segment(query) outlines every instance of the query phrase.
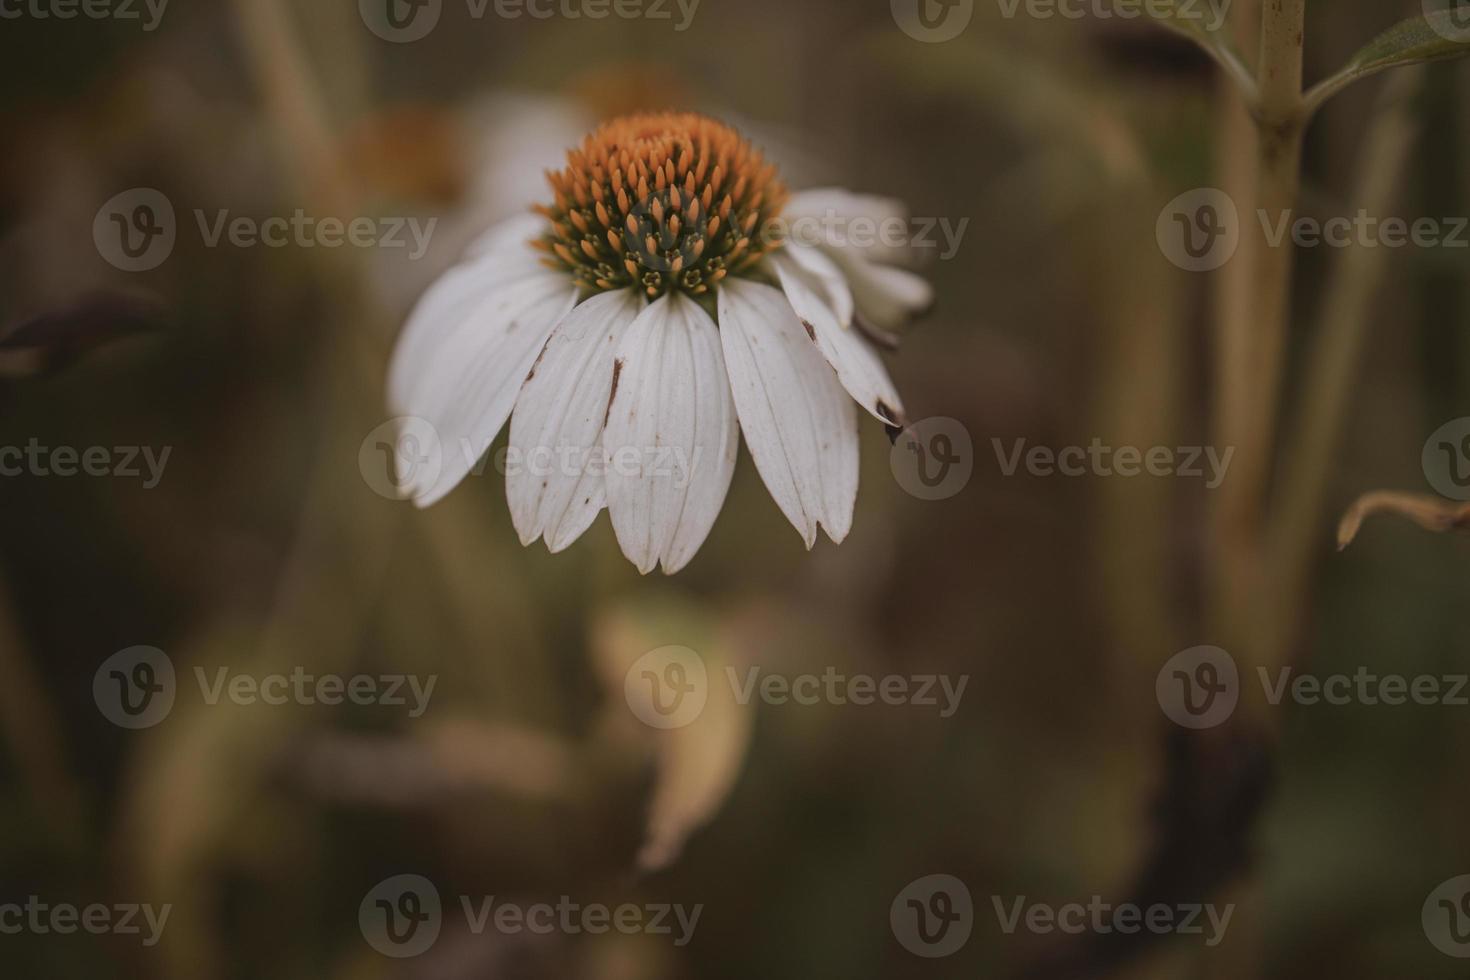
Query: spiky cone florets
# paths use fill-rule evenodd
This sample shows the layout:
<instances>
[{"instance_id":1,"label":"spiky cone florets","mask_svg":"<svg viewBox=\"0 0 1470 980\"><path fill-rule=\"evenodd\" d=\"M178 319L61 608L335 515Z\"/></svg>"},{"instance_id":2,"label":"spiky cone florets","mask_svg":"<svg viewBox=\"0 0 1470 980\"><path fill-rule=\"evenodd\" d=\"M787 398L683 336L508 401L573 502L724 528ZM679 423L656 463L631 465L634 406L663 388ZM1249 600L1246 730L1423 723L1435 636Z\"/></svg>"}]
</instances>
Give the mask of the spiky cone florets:
<instances>
[{"instance_id":1,"label":"spiky cone florets","mask_svg":"<svg viewBox=\"0 0 1470 980\"><path fill-rule=\"evenodd\" d=\"M554 205L537 208L552 223L552 233L535 244L547 254L546 263L569 272L590 292L636 287L652 299L677 289L695 297L707 293L727 276L745 271L781 244L775 223L789 195L774 166L737 131L703 115L671 112L620 117L602 125L569 153L566 169L547 174L554 193Z\"/></svg>"}]
</instances>

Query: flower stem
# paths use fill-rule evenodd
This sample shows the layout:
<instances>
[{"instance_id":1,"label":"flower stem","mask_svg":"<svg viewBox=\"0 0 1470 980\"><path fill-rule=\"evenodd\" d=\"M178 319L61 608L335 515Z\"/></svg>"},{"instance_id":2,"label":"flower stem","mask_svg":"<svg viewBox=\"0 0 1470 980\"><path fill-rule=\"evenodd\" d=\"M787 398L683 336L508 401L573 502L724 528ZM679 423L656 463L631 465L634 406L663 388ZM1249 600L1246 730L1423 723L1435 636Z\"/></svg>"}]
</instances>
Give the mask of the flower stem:
<instances>
[{"instance_id":1,"label":"flower stem","mask_svg":"<svg viewBox=\"0 0 1470 980\"><path fill-rule=\"evenodd\" d=\"M1275 220L1294 209L1298 197L1304 121L1302 103L1304 0L1265 0L1262 6L1258 83L1259 97L1255 117L1255 181L1250 206L1242 210L1241 260L1248 273L1247 296L1234 304L1235 322L1223 326L1219 434L1226 445L1235 448L1235 470L1222 489L1216 525L1217 575L1216 628L1254 664L1245 631L1262 577L1263 513L1271 466L1290 310L1293 253L1289 243L1269 244L1253 225L1261 212Z\"/></svg>"},{"instance_id":2,"label":"flower stem","mask_svg":"<svg viewBox=\"0 0 1470 980\"><path fill-rule=\"evenodd\" d=\"M1338 254L1328 282L1325 300L1309 357L1301 410L1287 442L1280 493L1271 516L1273 611L1262 619L1268 633L1264 642L1269 657L1280 658L1294 625L1293 610L1301 607L1311 555L1328 535L1322 521L1328 475L1339 442L1345 412L1367 334L1372 302L1386 273L1387 251L1358 243ZM1398 73L1385 89L1363 147L1353 204L1373 214L1390 213L1419 130L1410 107L1424 80L1422 68Z\"/></svg>"}]
</instances>

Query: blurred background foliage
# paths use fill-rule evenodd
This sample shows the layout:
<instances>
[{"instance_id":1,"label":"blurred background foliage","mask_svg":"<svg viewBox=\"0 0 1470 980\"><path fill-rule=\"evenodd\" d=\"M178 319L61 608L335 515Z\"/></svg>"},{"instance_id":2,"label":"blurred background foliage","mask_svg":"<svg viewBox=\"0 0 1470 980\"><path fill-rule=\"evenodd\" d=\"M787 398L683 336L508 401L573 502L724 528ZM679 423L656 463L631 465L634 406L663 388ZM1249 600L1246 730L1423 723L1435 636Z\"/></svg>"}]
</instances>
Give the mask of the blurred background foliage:
<instances>
[{"instance_id":1,"label":"blurred background foliage","mask_svg":"<svg viewBox=\"0 0 1470 980\"><path fill-rule=\"evenodd\" d=\"M882 0L705 0L687 33L662 22L470 19L455 2L427 40L394 46L371 35L351 2L287 4L346 175L315 185L241 32L255 0L171 5L156 33L122 21L0 22L0 324L61 313L120 333L52 369L0 379L0 445L172 446L159 486L118 479L0 478L0 710L0 900L173 902L164 942L149 950L127 937L0 936L0 957L14 976L202 978L927 976L1307 977L1459 976L1419 928L1423 896L1470 864L1463 765L1470 751L1464 708L1291 708L1269 756L1263 807L1227 817L1217 836L1185 834L1175 859L1228 842L1246 856L1196 901L1240 902L1227 942L1212 950L1186 939L1071 957L1057 937L1000 934L989 895L1057 902L1126 897L1167 834L1170 731L1154 700L1154 676L1172 653L1202 643L1205 491L1197 480L1004 477L990 443L1196 445L1206 439L1210 342L1205 282L1168 264L1153 238L1158 209L1181 191L1213 182L1219 89L1213 66L1184 42L1137 22L1007 19L986 3L961 39L933 46L903 36ZM564 556L518 545L493 473L424 514L374 495L357 469L358 444L381 420L385 358L409 304L477 228L526 206L559 148L601 115L638 108L697 108L743 124L801 187L832 183L906 199L915 215L971 220L959 256L928 268L941 302L890 361L912 416L961 419L976 444L975 479L952 500L915 501L890 477L884 433L865 424L862 486L852 538L805 553L743 454L726 508L697 561L676 579L638 579L604 521ZM1470 287L1463 252L1407 249L1393 255L1330 487L1332 514L1375 486L1422 490L1423 438L1470 407ZM1323 524L1298 655L1317 672L1470 672L1467 542L1384 521L1339 558ZM621 703L621 670L646 649L691 645L711 661L785 671L971 675L962 709L950 720L913 707L796 706L719 710L674 738L643 730ZM476 937L451 921L433 953L405 963L379 958L358 934L357 902L378 880L409 870L430 876L445 895L705 904L694 943L676 950L664 937ZM180 669L438 674L432 708L416 721L388 708L212 707L185 695L163 725L138 733L113 728L90 700L96 665L135 643L164 648ZM328 215L344 199L355 213L442 218L429 257L205 247L191 213ZM1470 67L1434 66L1415 109L1423 127L1399 210L1408 217L1462 215L1470 205ZM915 959L889 933L888 903L908 881L938 871L960 876L976 899L976 935L948 960ZM92 218L105 200L135 185L160 188L179 211L178 248L155 272L117 273L92 246ZM1331 104L1309 134L1303 212L1353 214L1352 176L1375 81ZM1310 9L1307 77L1321 77L1396 16L1383 3L1341 0ZM1329 254L1301 255L1299 321L1319 307ZM1194 778L1206 790L1242 763L1228 747Z\"/></svg>"}]
</instances>

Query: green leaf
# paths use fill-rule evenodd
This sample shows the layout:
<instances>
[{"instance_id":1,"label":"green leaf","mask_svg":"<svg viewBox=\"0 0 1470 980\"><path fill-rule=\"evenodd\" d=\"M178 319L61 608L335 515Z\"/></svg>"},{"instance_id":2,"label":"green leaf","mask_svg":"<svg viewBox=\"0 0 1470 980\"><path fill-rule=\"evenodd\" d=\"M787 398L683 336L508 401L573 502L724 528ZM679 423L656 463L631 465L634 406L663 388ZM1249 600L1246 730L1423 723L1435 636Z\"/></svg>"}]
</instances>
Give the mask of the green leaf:
<instances>
[{"instance_id":1,"label":"green leaf","mask_svg":"<svg viewBox=\"0 0 1470 980\"><path fill-rule=\"evenodd\" d=\"M1343 69L1313 88L1306 98L1308 112L1314 111L1329 99L1351 83L1392 68L1456 58L1470 54L1470 7L1463 7L1458 10L1440 10L1402 22L1380 35L1357 52Z\"/></svg>"},{"instance_id":2,"label":"green leaf","mask_svg":"<svg viewBox=\"0 0 1470 980\"><path fill-rule=\"evenodd\" d=\"M1402 22L1376 38L1357 53L1349 63L1348 70L1364 75L1394 67L1459 57L1470 53L1470 7L1460 11L1442 10Z\"/></svg>"},{"instance_id":3,"label":"green leaf","mask_svg":"<svg viewBox=\"0 0 1470 980\"><path fill-rule=\"evenodd\" d=\"M1221 65L1239 86L1248 101L1253 100L1256 86L1250 71L1232 43L1228 27L1229 0L1155 0L1144 5L1144 9L1160 26L1193 40Z\"/></svg>"}]
</instances>

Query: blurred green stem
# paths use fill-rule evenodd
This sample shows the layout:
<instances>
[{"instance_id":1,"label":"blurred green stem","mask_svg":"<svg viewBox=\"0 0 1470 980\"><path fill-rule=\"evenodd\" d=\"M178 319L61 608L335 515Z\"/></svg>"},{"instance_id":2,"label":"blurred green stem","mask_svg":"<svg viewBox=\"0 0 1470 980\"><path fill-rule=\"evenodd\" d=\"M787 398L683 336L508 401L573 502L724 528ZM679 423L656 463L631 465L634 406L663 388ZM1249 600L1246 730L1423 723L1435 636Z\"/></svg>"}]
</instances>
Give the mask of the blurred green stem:
<instances>
[{"instance_id":1,"label":"blurred green stem","mask_svg":"<svg viewBox=\"0 0 1470 980\"><path fill-rule=\"evenodd\" d=\"M1272 580L1268 595L1276 606L1264 621L1268 633L1263 641L1268 656L1279 659L1294 627L1294 611L1305 597L1310 558L1324 538L1322 521L1327 481L1367 333L1372 303L1386 271L1387 249L1356 242L1336 256L1307 369L1301 408L1287 443L1283 463L1282 490L1271 517ZM1353 204L1371 214L1390 213L1420 127L1410 108L1424 81L1422 67L1398 73L1385 88L1364 144Z\"/></svg>"},{"instance_id":2,"label":"blurred green stem","mask_svg":"<svg viewBox=\"0 0 1470 980\"><path fill-rule=\"evenodd\" d=\"M28 784L40 812L44 814L43 824L66 846L79 848L85 840L81 788L75 779L64 750L60 725L15 621L6 583L0 579L0 672L6 680L0 687L0 723L18 769Z\"/></svg>"},{"instance_id":3,"label":"blurred green stem","mask_svg":"<svg viewBox=\"0 0 1470 980\"><path fill-rule=\"evenodd\" d=\"M1215 614L1222 633L1245 655L1248 667L1256 662L1245 627L1253 618L1251 611L1261 577L1263 512L1274 446L1274 434L1290 310L1290 286L1294 255L1288 242L1272 247L1253 225L1260 212L1275 218L1295 209L1299 191L1303 128L1302 101L1304 0L1266 0L1262 6L1258 85L1260 96L1255 118L1255 178L1252 199L1241 215L1241 255L1249 275L1245 300L1235 306L1236 322L1224 325L1225 344L1220 382L1226 389L1220 400L1225 412L1216 430L1226 445L1236 449L1235 473L1223 486L1216 526L1217 558L1220 562Z\"/></svg>"}]
</instances>

